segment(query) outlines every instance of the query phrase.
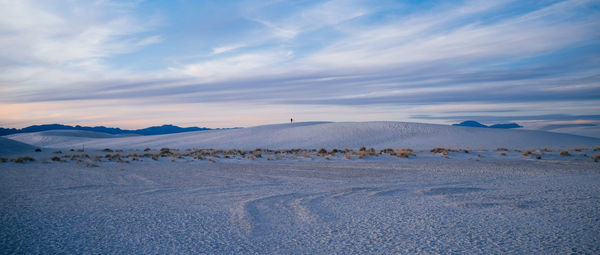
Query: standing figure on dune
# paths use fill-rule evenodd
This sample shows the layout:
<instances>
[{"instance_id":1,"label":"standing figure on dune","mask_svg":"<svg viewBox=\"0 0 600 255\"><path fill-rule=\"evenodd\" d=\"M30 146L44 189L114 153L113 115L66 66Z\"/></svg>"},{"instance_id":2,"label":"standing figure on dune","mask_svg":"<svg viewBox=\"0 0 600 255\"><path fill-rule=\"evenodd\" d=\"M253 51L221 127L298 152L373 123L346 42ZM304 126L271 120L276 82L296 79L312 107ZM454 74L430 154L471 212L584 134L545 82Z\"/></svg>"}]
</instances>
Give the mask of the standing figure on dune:
<instances>
[{"instance_id":1,"label":"standing figure on dune","mask_svg":"<svg viewBox=\"0 0 600 255\"><path fill-rule=\"evenodd\" d=\"M290 121L290 123L293 123L293 118L291 118Z\"/></svg>"}]
</instances>

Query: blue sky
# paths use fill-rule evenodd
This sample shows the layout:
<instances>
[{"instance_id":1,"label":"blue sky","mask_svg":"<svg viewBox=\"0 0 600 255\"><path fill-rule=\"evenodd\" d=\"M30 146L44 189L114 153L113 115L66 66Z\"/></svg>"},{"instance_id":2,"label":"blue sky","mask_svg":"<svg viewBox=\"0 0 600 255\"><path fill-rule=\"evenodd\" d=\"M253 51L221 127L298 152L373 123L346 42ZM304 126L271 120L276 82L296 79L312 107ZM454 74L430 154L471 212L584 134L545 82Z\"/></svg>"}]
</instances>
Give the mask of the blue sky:
<instances>
[{"instance_id":1,"label":"blue sky","mask_svg":"<svg viewBox=\"0 0 600 255\"><path fill-rule=\"evenodd\" d=\"M0 1L0 127L19 127L43 123L101 125L136 128L169 123L186 126L231 127L283 122L292 117L298 120L357 121L381 120L447 123L473 119L488 123L516 121L529 127L557 124L600 123L600 2L584 0L548 1L187 1L50 1Z\"/></svg>"}]
</instances>

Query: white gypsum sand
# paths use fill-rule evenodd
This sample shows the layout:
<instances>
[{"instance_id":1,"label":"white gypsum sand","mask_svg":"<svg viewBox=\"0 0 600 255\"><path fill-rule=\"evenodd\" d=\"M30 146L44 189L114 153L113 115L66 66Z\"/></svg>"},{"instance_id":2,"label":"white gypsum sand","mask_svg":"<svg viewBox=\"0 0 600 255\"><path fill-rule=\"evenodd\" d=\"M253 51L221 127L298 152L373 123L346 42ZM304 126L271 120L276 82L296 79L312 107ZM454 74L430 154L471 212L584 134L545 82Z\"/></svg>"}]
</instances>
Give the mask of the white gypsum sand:
<instances>
[{"instance_id":1,"label":"white gypsum sand","mask_svg":"<svg viewBox=\"0 0 600 255\"><path fill-rule=\"evenodd\" d=\"M217 130L190 132L164 135L123 137L83 131L51 131L17 134L6 136L11 139L41 147L58 148L80 148L84 147L97 149L110 148L126 149L160 148L164 147L184 149L192 148L235 149L254 149L258 148L279 149L302 148L306 149L321 148L350 148L357 149L363 146L379 149L391 147L396 148L429 149L436 147L452 147L478 149L493 149L500 147L516 149L539 148L573 148L578 146L591 148L600 145L600 139L588 137L539 131L511 129L512 130L482 128L460 127L443 125L399 122L342 122L338 123L316 122L269 125L229 130Z\"/></svg>"},{"instance_id":2,"label":"white gypsum sand","mask_svg":"<svg viewBox=\"0 0 600 255\"><path fill-rule=\"evenodd\" d=\"M591 254L600 252L600 214L598 163L589 160L559 162L521 159L489 159L480 161L437 158L418 160L360 162L356 161L323 162L261 161L234 161L211 163L207 161L146 161L127 164L107 162L89 168L74 162L45 164L38 162L22 164L10 163L1 164L0 191L0 234L2 253L157 253L164 254L187 253L229 254L233 253L376 254L411 253L541 253L552 254L578 252Z\"/></svg>"},{"instance_id":3,"label":"white gypsum sand","mask_svg":"<svg viewBox=\"0 0 600 255\"><path fill-rule=\"evenodd\" d=\"M0 252L11 254L61 253L254 254L305 254L484 253L600 253L600 167L593 159L598 153L599 139L536 131L484 129L397 122L369 122L365 123L304 123L165 135L124 137L91 132L55 131L12 135L0 141L6 154L1 157L5 162L0 164ZM277 150L277 148L303 148L299 150ZM42 147L41 152L33 152L34 146ZM36 161L20 160L29 157Z\"/></svg>"}]
</instances>

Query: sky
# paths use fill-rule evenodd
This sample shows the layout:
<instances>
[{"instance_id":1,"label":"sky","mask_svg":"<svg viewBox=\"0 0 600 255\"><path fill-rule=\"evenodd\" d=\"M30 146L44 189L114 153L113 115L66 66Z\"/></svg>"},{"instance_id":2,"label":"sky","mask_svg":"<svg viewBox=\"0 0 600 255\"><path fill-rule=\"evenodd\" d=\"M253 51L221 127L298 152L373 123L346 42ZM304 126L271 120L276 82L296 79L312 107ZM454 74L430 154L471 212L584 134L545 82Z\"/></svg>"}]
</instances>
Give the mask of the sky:
<instances>
[{"instance_id":1,"label":"sky","mask_svg":"<svg viewBox=\"0 0 600 255\"><path fill-rule=\"evenodd\" d=\"M238 127L287 122L292 118L298 121L404 121L449 124L472 119L488 124L514 122L533 128L547 125L600 124L600 2L591 0L539 1L396 1L388 0L302 1L263 0L233 1L110 1L0 0L0 127L20 128L31 125L55 123L75 125L139 128L165 124L212 127Z\"/></svg>"}]
</instances>

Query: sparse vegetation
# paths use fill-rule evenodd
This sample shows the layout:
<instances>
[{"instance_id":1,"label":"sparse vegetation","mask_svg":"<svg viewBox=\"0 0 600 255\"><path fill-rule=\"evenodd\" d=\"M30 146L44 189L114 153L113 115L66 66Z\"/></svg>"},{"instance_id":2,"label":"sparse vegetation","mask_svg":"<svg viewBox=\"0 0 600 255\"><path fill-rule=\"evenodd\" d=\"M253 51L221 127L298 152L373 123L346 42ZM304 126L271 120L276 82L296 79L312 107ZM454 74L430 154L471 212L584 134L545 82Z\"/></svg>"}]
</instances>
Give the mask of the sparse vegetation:
<instances>
[{"instance_id":1,"label":"sparse vegetation","mask_svg":"<svg viewBox=\"0 0 600 255\"><path fill-rule=\"evenodd\" d=\"M443 155L441 156L447 158L448 158L448 153L451 152L456 152L460 151L457 149L453 149L438 147L435 148L430 150L431 153L435 153Z\"/></svg>"},{"instance_id":2,"label":"sparse vegetation","mask_svg":"<svg viewBox=\"0 0 600 255\"><path fill-rule=\"evenodd\" d=\"M1 157L0 160L1 163L5 163L9 160L7 158Z\"/></svg>"},{"instance_id":3,"label":"sparse vegetation","mask_svg":"<svg viewBox=\"0 0 600 255\"><path fill-rule=\"evenodd\" d=\"M563 150L565 151L561 151L560 154L562 156L571 156L571 155L568 150Z\"/></svg>"},{"instance_id":4,"label":"sparse vegetation","mask_svg":"<svg viewBox=\"0 0 600 255\"><path fill-rule=\"evenodd\" d=\"M18 163L22 163L31 162L35 161L35 159L29 156L25 156L23 157L19 157L12 160L13 162Z\"/></svg>"},{"instance_id":5,"label":"sparse vegetation","mask_svg":"<svg viewBox=\"0 0 600 255\"><path fill-rule=\"evenodd\" d=\"M41 148L37 148L33 151L37 152L41 152L42 151Z\"/></svg>"},{"instance_id":6,"label":"sparse vegetation","mask_svg":"<svg viewBox=\"0 0 600 255\"><path fill-rule=\"evenodd\" d=\"M86 153L69 153L62 155L56 155L42 162L63 162L72 161L85 164L90 168L98 162L107 161L122 163L128 163L150 159L156 161L161 157L168 157L170 162L197 160L207 160L215 163L218 159L229 160L241 160L245 159L273 161L291 159L308 159L313 160L317 159L328 160L344 159L349 160L383 157L390 156L398 158L409 158L417 156L417 152L409 148L386 148L379 150L372 148L362 147L358 150L348 149L325 148L315 149L278 149L274 150L261 148L250 150L231 149L227 150L217 149L189 149L183 150L163 148L152 153L150 148L143 149L147 152L140 154L141 150L134 150L138 153L118 153L124 151L106 148L100 151L109 153L98 155L90 155ZM468 159L477 160L483 158L487 150L478 150L438 147L428 150L432 153L438 154L447 159L451 152L473 153L473 157ZM542 149L514 150L521 152L521 156L541 159L548 148ZM12 159L0 159L1 162L12 162L23 163L36 160L30 156ZM573 156L573 151L581 150L581 148L557 151L560 156ZM511 150L504 148L497 148L498 156L507 156ZM593 160L598 161L600 156L590 157ZM53 154L61 154L61 151L54 151ZM581 153L585 157L589 157L587 154Z\"/></svg>"}]
</instances>

